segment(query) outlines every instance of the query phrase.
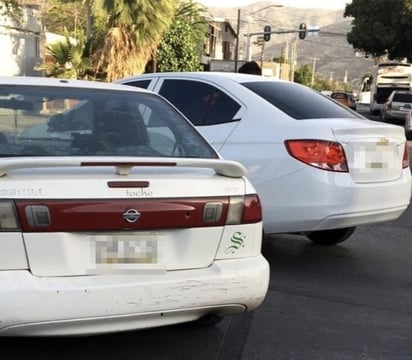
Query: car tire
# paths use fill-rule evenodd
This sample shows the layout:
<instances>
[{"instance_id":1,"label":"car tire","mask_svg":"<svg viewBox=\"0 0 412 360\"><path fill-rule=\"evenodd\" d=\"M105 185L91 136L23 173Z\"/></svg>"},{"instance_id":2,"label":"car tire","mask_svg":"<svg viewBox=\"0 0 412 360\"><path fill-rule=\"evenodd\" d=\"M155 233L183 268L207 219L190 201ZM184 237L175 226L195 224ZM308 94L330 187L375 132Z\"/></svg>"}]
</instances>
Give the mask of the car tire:
<instances>
[{"instance_id":1,"label":"car tire","mask_svg":"<svg viewBox=\"0 0 412 360\"><path fill-rule=\"evenodd\" d=\"M306 235L309 240L316 244L323 245L334 245L342 242L349 238L355 231L356 227L349 227L347 228L337 229L317 231L311 232Z\"/></svg>"}]
</instances>

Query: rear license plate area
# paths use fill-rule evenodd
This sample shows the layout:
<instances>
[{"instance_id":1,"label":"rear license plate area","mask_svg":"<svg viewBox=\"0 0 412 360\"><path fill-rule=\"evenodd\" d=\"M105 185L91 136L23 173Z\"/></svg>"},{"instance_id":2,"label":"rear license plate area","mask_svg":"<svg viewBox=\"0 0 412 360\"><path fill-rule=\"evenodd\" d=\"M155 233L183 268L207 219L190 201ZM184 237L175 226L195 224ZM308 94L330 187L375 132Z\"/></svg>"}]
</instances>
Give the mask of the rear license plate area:
<instances>
[{"instance_id":1,"label":"rear license plate area","mask_svg":"<svg viewBox=\"0 0 412 360\"><path fill-rule=\"evenodd\" d=\"M163 253L163 244L162 237L156 233L146 233L142 234L117 234L95 235L90 238L91 258L94 270L98 272L126 272L158 270L164 270Z\"/></svg>"}]
</instances>

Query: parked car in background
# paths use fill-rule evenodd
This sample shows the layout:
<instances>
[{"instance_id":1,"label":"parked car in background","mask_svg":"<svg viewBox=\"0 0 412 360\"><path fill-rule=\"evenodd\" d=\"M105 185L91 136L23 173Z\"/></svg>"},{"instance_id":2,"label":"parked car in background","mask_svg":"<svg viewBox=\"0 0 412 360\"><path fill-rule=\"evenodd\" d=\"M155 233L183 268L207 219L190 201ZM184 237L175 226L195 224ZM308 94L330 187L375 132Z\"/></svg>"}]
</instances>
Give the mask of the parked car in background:
<instances>
[{"instance_id":1,"label":"parked car in background","mask_svg":"<svg viewBox=\"0 0 412 360\"><path fill-rule=\"evenodd\" d=\"M331 98L348 107L352 109L352 110L356 110L356 102L353 94L345 92L332 92L330 95Z\"/></svg>"},{"instance_id":2,"label":"parked car in background","mask_svg":"<svg viewBox=\"0 0 412 360\"><path fill-rule=\"evenodd\" d=\"M263 205L264 233L300 233L319 244L336 244L348 238L359 225L397 219L409 205L411 193L411 177L406 139L403 131L400 127L368 120L356 112L309 88L296 83L270 79L260 76L234 73L198 72L178 72L174 73L152 73L121 79L119 83L150 89L162 95L182 111L225 158L241 162L248 170L247 175L257 190Z\"/></svg>"},{"instance_id":3,"label":"parked car in background","mask_svg":"<svg viewBox=\"0 0 412 360\"><path fill-rule=\"evenodd\" d=\"M225 315L254 310L261 304L267 292L269 277L269 264L261 254L262 228L262 211L258 195L245 175L245 167L236 161L223 160L185 117L159 95L144 90L113 84L44 78L0 77L0 227L0 336L9 336L93 334L144 328L192 321L209 326Z\"/></svg>"},{"instance_id":4,"label":"parked car in background","mask_svg":"<svg viewBox=\"0 0 412 360\"><path fill-rule=\"evenodd\" d=\"M412 111L412 92L405 90L393 90L387 100L384 103L380 113L380 120L386 122L390 122L401 125L404 125L406 116L408 112Z\"/></svg>"}]
</instances>

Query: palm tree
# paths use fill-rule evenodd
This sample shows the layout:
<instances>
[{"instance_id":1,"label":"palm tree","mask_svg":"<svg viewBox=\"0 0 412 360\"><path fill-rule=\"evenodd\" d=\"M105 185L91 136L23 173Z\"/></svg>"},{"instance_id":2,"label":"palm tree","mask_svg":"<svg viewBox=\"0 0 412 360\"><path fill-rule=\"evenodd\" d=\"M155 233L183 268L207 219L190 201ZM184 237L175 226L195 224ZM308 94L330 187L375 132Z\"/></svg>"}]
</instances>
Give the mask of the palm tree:
<instances>
[{"instance_id":1,"label":"palm tree","mask_svg":"<svg viewBox=\"0 0 412 360\"><path fill-rule=\"evenodd\" d=\"M43 71L47 77L69 78L76 79L87 79L87 74L90 69L89 59L85 55L85 42L82 38L73 43L66 31L65 40L63 41L56 42L46 47L46 51L50 58L46 62L35 67L36 70Z\"/></svg>"},{"instance_id":2,"label":"palm tree","mask_svg":"<svg viewBox=\"0 0 412 360\"><path fill-rule=\"evenodd\" d=\"M148 60L152 57L162 36L167 30L173 19L177 5L175 0L96 0L94 6L98 6L106 11L108 16L107 25L107 31L104 42L99 50L96 54L97 68L97 72L104 73L107 81L112 81L119 78L131 75L142 73Z\"/></svg>"}]
</instances>

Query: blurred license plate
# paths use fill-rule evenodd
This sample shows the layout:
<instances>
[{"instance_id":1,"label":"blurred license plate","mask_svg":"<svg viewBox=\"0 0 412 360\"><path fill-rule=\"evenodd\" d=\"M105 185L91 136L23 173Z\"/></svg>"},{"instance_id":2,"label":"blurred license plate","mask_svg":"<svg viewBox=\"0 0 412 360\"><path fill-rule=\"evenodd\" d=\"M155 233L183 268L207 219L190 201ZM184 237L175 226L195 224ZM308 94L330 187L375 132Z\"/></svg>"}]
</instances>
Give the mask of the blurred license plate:
<instances>
[{"instance_id":1,"label":"blurred license plate","mask_svg":"<svg viewBox=\"0 0 412 360\"><path fill-rule=\"evenodd\" d=\"M96 269L109 270L159 270L163 268L162 261L162 242L158 234L146 233L144 234L100 235L92 237L92 256L94 256L94 261Z\"/></svg>"}]
</instances>

